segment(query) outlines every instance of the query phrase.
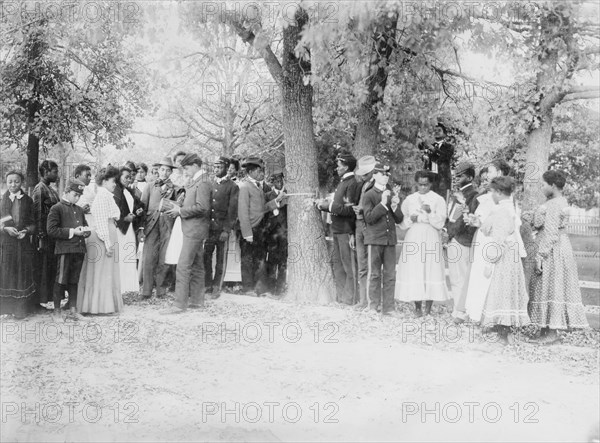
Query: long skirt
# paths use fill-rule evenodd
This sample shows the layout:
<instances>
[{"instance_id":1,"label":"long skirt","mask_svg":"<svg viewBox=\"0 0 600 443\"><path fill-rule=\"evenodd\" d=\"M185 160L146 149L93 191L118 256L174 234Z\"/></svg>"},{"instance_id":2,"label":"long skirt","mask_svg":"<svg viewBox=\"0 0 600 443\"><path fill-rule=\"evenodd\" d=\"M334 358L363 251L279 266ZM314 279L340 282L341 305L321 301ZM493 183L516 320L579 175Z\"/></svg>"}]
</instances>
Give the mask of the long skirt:
<instances>
[{"instance_id":1,"label":"long skirt","mask_svg":"<svg viewBox=\"0 0 600 443\"><path fill-rule=\"evenodd\" d=\"M36 267L35 277L37 285L37 303L45 303L53 301L53 292L57 269L57 264L56 257L54 253L55 247L55 242L47 238L47 244L44 250L39 251Z\"/></svg>"},{"instance_id":2,"label":"long skirt","mask_svg":"<svg viewBox=\"0 0 600 443\"><path fill-rule=\"evenodd\" d=\"M0 314L11 314L18 318L25 318L32 310L35 302L36 288L34 278L33 265L36 259L35 251L33 246L30 242L29 235L25 239L17 240L12 238L4 242L0 246L0 261L2 264L0 268Z\"/></svg>"},{"instance_id":3,"label":"long skirt","mask_svg":"<svg viewBox=\"0 0 600 443\"><path fill-rule=\"evenodd\" d=\"M115 313L121 311L123 307L123 300L121 295L119 262L116 257L116 250L110 258L103 242L93 230L86 243L87 247L87 255L83 265L78 286L77 311L82 313L101 314ZM109 230L116 239L116 227L109 223Z\"/></svg>"},{"instance_id":4,"label":"long skirt","mask_svg":"<svg viewBox=\"0 0 600 443\"><path fill-rule=\"evenodd\" d=\"M120 284L122 293L139 291L139 286L137 268L137 252L135 235L134 233L132 224L130 224L125 235L122 234L120 230L117 230L117 237L119 246L118 253L118 258L120 270Z\"/></svg>"},{"instance_id":5,"label":"long skirt","mask_svg":"<svg viewBox=\"0 0 600 443\"><path fill-rule=\"evenodd\" d=\"M557 243L553 248L550 254L543 262L543 272L539 274L535 273L531 276L530 285L530 295L529 312L532 322L540 327L547 327L554 329L589 328L582 300L577 269L569 237L565 234L561 234Z\"/></svg>"},{"instance_id":6,"label":"long skirt","mask_svg":"<svg viewBox=\"0 0 600 443\"><path fill-rule=\"evenodd\" d=\"M518 246L518 241L503 246L503 252L498 262L492 265L493 269L488 291L480 318L470 316L474 320L480 320L482 326L499 325L520 327L530 323L527 309L528 295L525 283L525 277Z\"/></svg>"},{"instance_id":7,"label":"long skirt","mask_svg":"<svg viewBox=\"0 0 600 443\"><path fill-rule=\"evenodd\" d=\"M402 248L402 252L397 267L397 274L395 290L395 299L406 302L430 300L437 301L445 301L450 299L446 283L444 260L440 235L439 231L429 224L423 223L416 223L408 229Z\"/></svg>"},{"instance_id":8,"label":"long skirt","mask_svg":"<svg viewBox=\"0 0 600 443\"><path fill-rule=\"evenodd\" d=\"M165 262L166 264L175 265L178 263L179 257L182 249L183 243L183 234L181 221L181 217L177 217L174 223L169 241L167 248Z\"/></svg>"},{"instance_id":9,"label":"long skirt","mask_svg":"<svg viewBox=\"0 0 600 443\"><path fill-rule=\"evenodd\" d=\"M491 276L485 277L485 269L487 265L491 265L490 257L495 253L494 240L490 237L485 235L481 230L477 230L473 240L472 259L473 261L471 265L467 287L464 289L467 293L465 300L465 308L469 317L475 321L479 321L490 285L491 280Z\"/></svg>"}]
</instances>

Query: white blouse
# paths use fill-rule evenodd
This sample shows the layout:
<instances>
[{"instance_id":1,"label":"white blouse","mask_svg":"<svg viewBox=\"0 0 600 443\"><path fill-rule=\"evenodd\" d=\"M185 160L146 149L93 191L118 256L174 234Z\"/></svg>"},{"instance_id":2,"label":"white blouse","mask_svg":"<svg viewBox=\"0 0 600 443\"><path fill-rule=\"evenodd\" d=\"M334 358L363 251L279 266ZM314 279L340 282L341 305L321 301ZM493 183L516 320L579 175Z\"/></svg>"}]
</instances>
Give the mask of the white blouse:
<instances>
[{"instance_id":1,"label":"white blouse","mask_svg":"<svg viewBox=\"0 0 600 443\"><path fill-rule=\"evenodd\" d=\"M91 212L94 218L96 226L96 231L99 238L104 242L107 249L113 246L115 239L110 239L109 223L114 223L114 221L120 217L120 211L114 199L113 194L103 187L99 186L93 203L91 207Z\"/></svg>"},{"instance_id":2,"label":"white blouse","mask_svg":"<svg viewBox=\"0 0 600 443\"><path fill-rule=\"evenodd\" d=\"M446 204L443 198L432 190L424 194L416 192L408 196L402 203L401 208L404 217L402 229L407 229L411 227L416 223L409 218L413 215L417 215L417 223L427 223L439 230L443 228L446 220ZM424 204L430 205L431 211L429 214L420 208Z\"/></svg>"}]
</instances>

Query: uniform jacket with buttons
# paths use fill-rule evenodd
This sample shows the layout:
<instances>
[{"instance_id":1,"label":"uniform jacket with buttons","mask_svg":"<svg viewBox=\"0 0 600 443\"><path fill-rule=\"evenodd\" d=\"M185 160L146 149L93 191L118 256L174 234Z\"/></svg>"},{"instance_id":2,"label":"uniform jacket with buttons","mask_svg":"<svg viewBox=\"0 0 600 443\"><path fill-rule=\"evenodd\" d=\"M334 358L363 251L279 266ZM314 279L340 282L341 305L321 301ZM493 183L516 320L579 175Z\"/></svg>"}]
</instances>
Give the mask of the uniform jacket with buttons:
<instances>
[{"instance_id":1,"label":"uniform jacket with buttons","mask_svg":"<svg viewBox=\"0 0 600 443\"><path fill-rule=\"evenodd\" d=\"M397 241L396 230L396 224L402 223L403 217L400 202L395 211L392 210L391 203L391 196L388 197L388 201L385 207L382 203L382 191L375 186L364 195L364 217L366 225L364 240L365 245L396 245ZM388 184L387 189L391 190Z\"/></svg>"},{"instance_id":2,"label":"uniform jacket with buttons","mask_svg":"<svg viewBox=\"0 0 600 443\"><path fill-rule=\"evenodd\" d=\"M55 254L79 253L86 254L85 237L73 235L70 239L70 230L79 227L88 226L86 221L84 212L82 208L65 200L62 200L53 206L50 210L47 221L47 230L48 236L55 239Z\"/></svg>"},{"instance_id":3,"label":"uniform jacket with buttons","mask_svg":"<svg viewBox=\"0 0 600 443\"><path fill-rule=\"evenodd\" d=\"M237 185L226 176L217 183L216 176L211 182L211 218L210 231L225 232L229 233L233 227L237 218L239 189Z\"/></svg>"}]
</instances>

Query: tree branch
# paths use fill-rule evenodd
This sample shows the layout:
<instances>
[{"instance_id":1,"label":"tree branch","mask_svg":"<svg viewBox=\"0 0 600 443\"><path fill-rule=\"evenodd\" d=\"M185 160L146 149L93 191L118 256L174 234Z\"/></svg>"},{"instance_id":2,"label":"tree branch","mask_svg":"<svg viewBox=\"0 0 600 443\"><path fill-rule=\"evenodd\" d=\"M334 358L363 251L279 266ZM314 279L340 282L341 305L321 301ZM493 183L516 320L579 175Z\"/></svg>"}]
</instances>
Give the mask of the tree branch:
<instances>
[{"instance_id":1,"label":"tree branch","mask_svg":"<svg viewBox=\"0 0 600 443\"><path fill-rule=\"evenodd\" d=\"M596 99L600 98L600 88L595 90L590 90L583 92L576 92L567 94L561 99L560 103L563 103L569 101L587 99Z\"/></svg>"}]
</instances>

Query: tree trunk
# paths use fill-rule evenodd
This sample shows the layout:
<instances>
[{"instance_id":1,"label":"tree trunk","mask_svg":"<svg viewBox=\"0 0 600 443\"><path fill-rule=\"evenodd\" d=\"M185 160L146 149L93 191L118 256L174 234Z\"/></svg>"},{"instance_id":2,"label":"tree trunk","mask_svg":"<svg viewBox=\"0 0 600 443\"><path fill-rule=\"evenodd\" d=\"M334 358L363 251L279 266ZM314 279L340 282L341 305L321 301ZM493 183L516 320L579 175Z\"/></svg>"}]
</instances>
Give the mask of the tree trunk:
<instances>
[{"instance_id":1,"label":"tree trunk","mask_svg":"<svg viewBox=\"0 0 600 443\"><path fill-rule=\"evenodd\" d=\"M551 109L542 117L540 126L531 130L527 137L527 148L524 183L524 193L523 208L527 210L535 208L545 200L541 192L542 174L547 170L549 161L549 148L551 143L552 125L553 118Z\"/></svg>"},{"instance_id":2,"label":"tree trunk","mask_svg":"<svg viewBox=\"0 0 600 443\"><path fill-rule=\"evenodd\" d=\"M379 146L380 134L379 135L380 124L378 116L378 106L383 101L388 75L388 65L393 52L398 18L397 14L393 14L390 18L386 13L380 20L375 31L370 63L370 75L367 81L367 95L358 112L358 119L353 150L353 154L357 159L366 155L373 155Z\"/></svg>"},{"instance_id":3,"label":"tree trunk","mask_svg":"<svg viewBox=\"0 0 600 443\"><path fill-rule=\"evenodd\" d=\"M296 57L295 50L300 38L302 29L308 21L308 14L300 7L295 14L296 23L288 26L283 33L283 77L281 86L283 109L283 129L285 140L285 154L287 169L295 172L286 185L289 193L315 193L318 187L317 162L317 154L314 140L312 108L313 89L310 83L304 84L304 76L310 74L310 62ZM289 247L288 270L288 290L286 298L298 302L306 301L310 302L327 303L335 300L335 291L332 274L332 270L320 214L314 205L312 199L301 196L291 196L288 200L288 239Z\"/></svg>"},{"instance_id":4,"label":"tree trunk","mask_svg":"<svg viewBox=\"0 0 600 443\"><path fill-rule=\"evenodd\" d=\"M28 135L27 154L27 168L26 187L28 188L28 192L32 192L34 187L38 183L39 179L39 173L38 169L39 159L39 138L30 131Z\"/></svg>"}]
</instances>

